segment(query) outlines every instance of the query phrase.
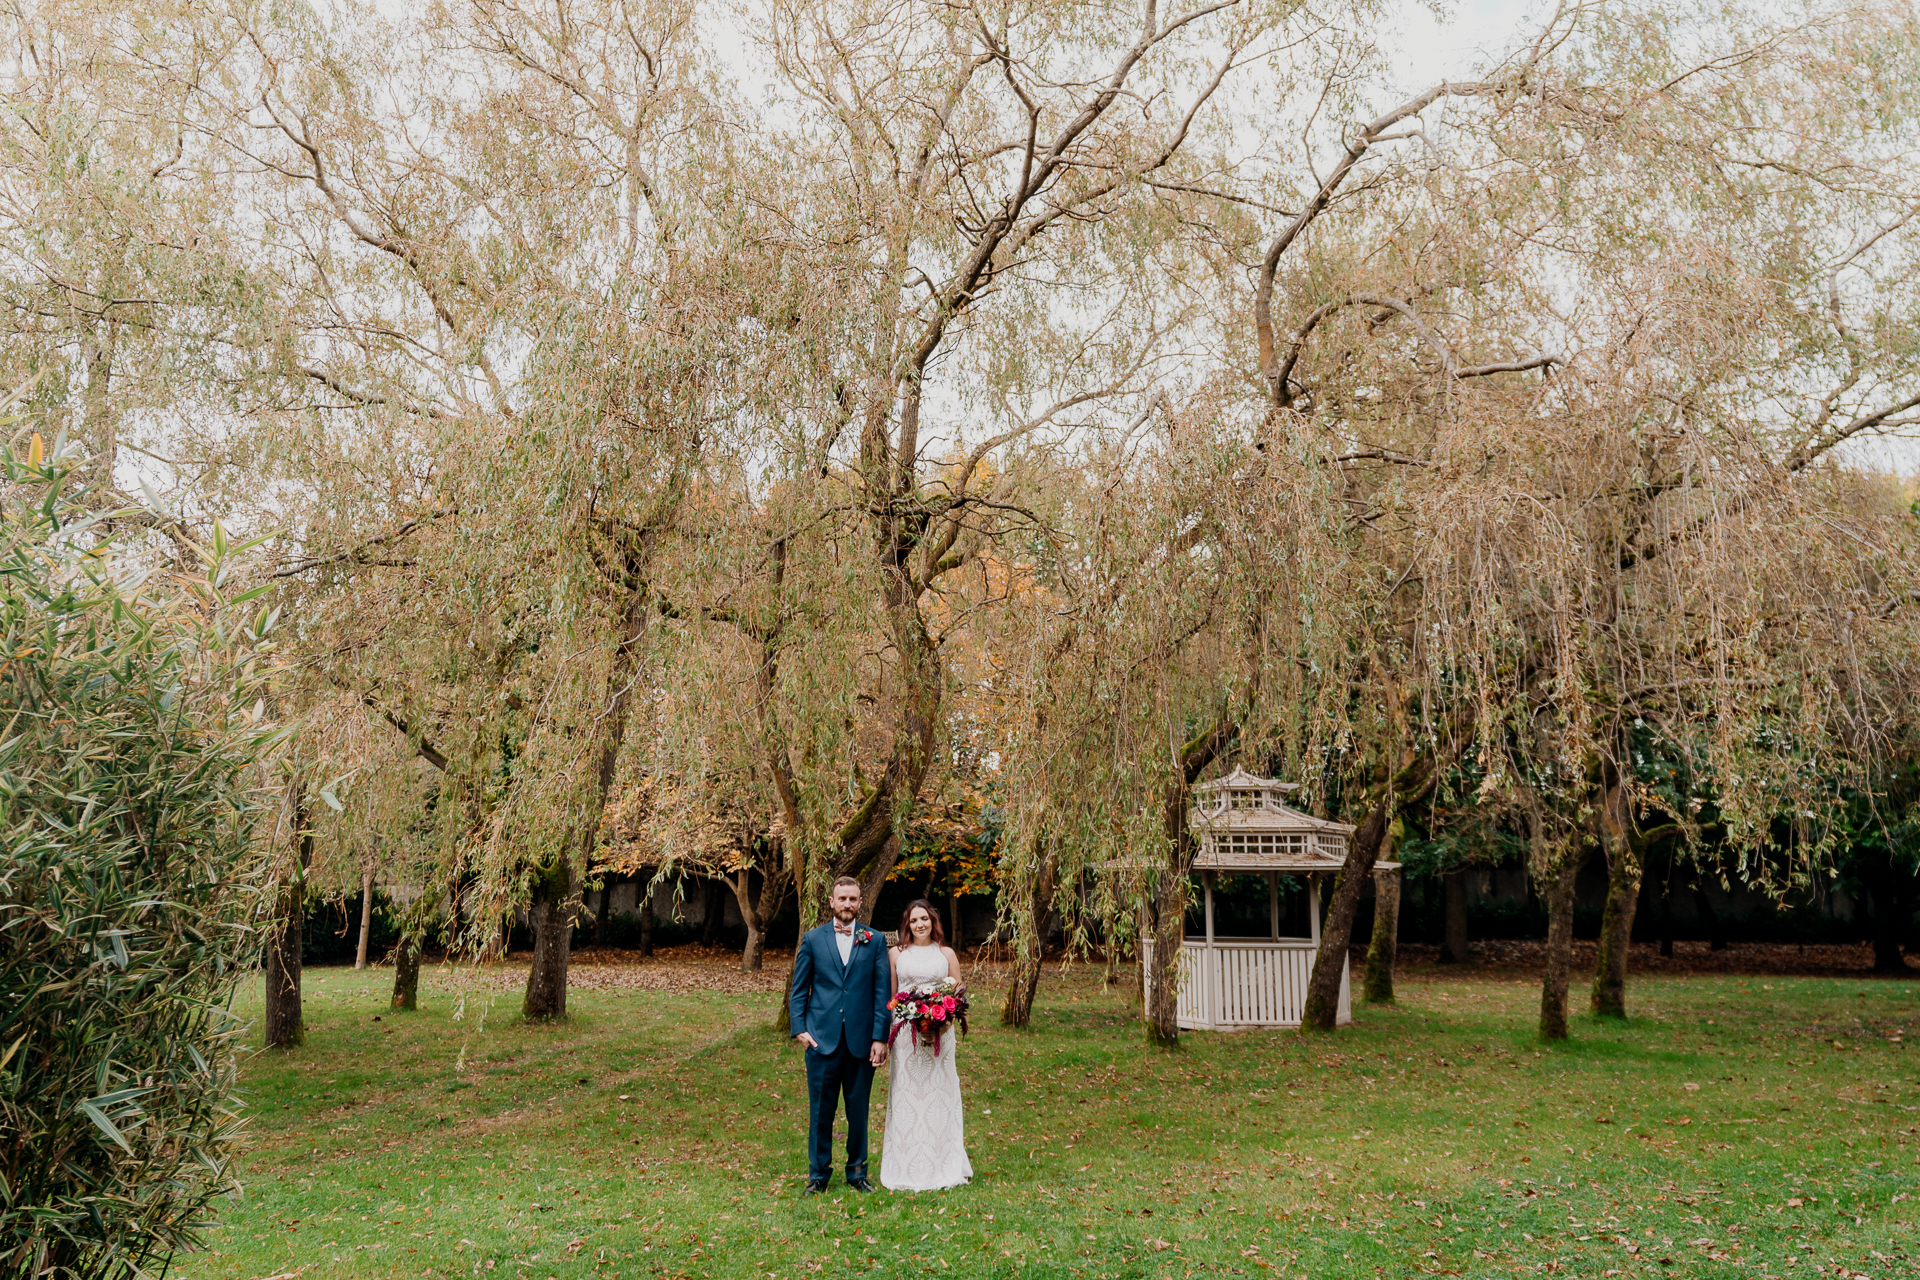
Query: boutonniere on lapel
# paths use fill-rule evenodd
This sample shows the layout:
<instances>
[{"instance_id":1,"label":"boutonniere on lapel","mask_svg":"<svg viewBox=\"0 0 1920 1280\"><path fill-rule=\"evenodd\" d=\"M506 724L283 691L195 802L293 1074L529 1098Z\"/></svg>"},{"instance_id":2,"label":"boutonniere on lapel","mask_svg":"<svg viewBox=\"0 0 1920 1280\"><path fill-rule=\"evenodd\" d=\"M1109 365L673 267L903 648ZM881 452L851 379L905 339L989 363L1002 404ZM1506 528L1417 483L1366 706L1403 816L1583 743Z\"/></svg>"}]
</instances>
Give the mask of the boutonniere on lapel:
<instances>
[{"instance_id":1,"label":"boutonniere on lapel","mask_svg":"<svg viewBox=\"0 0 1920 1280\"><path fill-rule=\"evenodd\" d=\"M854 933L854 945L861 945L869 942L874 935L872 930L864 928L857 928Z\"/></svg>"}]
</instances>

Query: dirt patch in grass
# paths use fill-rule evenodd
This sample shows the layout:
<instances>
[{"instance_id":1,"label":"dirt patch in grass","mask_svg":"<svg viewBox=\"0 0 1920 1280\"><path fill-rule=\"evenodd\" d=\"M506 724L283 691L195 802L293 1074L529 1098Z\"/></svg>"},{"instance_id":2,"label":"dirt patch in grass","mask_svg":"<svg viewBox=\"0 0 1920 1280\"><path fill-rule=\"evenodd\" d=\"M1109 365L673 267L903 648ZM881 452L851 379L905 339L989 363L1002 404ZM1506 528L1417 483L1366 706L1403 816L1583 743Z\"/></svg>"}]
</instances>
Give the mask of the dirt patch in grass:
<instances>
[{"instance_id":1,"label":"dirt patch in grass","mask_svg":"<svg viewBox=\"0 0 1920 1280\"><path fill-rule=\"evenodd\" d=\"M732 994L776 993L783 989L791 962L791 951L766 951L763 970L755 974L742 971L740 954L725 949L695 944L657 949L652 957L644 957L636 950L589 948L574 950L569 959L569 988L575 990L598 991L631 990L674 993L717 992ZM522 955L479 966L477 970L488 988L503 991L524 989L527 980L528 960Z\"/></svg>"}]
</instances>

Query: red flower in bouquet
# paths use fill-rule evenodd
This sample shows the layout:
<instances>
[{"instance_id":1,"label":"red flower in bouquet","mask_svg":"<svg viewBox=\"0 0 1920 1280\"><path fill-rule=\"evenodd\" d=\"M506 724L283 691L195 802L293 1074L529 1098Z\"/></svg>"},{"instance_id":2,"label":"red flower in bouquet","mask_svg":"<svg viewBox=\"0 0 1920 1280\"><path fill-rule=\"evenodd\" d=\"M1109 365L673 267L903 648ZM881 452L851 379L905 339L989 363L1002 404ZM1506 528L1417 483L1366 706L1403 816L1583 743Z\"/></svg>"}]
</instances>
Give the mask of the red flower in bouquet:
<instances>
[{"instance_id":1,"label":"red flower in bouquet","mask_svg":"<svg viewBox=\"0 0 1920 1280\"><path fill-rule=\"evenodd\" d=\"M963 1033L967 1031L966 1016L969 1005L964 994L952 979L944 979L939 982L916 984L896 993L887 1004L894 1021L888 1039L890 1046L904 1028L911 1026L922 1043L937 1050L947 1026L958 1024Z\"/></svg>"}]
</instances>

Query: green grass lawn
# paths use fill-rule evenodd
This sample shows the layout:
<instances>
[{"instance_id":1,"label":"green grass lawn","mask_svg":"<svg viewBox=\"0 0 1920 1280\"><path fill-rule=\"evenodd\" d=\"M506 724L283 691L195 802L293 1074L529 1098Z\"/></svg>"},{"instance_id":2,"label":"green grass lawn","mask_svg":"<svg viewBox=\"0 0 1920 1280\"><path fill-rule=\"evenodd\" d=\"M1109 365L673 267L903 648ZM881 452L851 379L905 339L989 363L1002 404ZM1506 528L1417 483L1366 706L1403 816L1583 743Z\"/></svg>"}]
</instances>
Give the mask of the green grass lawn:
<instances>
[{"instance_id":1,"label":"green grass lawn","mask_svg":"<svg viewBox=\"0 0 1920 1280\"><path fill-rule=\"evenodd\" d=\"M1293 1033L1191 1034L1176 1054L1146 1051L1125 1004L1084 971L1062 978L1049 969L1032 1030L1014 1034L981 1017L960 1052L974 1184L939 1194L801 1197L806 1090L800 1058L773 1030L770 996L576 989L566 1026L528 1027L511 1018L512 997L454 1019L461 978L427 973L420 1013L386 1014L387 972L310 971L308 1045L244 1066L253 1144L241 1163L246 1196L227 1203L210 1252L178 1258L173 1277L638 1276L784 1277L853 1272L1008 1277L1557 1275L1920 1277L1920 1093L1911 1043L1920 1032L1920 982L1714 976L1635 980L1631 1023L1577 1021L1571 1043L1543 1048L1531 1036L1538 987L1503 975L1410 976L1397 1009L1370 1009L1334 1038L1305 1040Z\"/></svg>"}]
</instances>

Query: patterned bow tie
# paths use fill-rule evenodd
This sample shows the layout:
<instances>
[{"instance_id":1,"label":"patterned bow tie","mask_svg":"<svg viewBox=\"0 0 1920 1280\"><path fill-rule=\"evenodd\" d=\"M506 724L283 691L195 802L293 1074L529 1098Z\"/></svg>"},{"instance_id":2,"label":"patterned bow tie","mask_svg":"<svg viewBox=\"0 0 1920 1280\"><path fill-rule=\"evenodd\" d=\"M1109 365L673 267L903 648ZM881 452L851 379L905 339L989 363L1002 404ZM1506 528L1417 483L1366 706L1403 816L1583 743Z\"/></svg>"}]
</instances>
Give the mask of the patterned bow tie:
<instances>
[{"instance_id":1,"label":"patterned bow tie","mask_svg":"<svg viewBox=\"0 0 1920 1280\"><path fill-rule=\"evenodd\" d=\"M835 921L834 928L836 933L850 935L853 931L853 926L851 923L845 924Z\"/></svg>"}]
</instances>

